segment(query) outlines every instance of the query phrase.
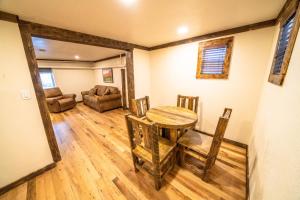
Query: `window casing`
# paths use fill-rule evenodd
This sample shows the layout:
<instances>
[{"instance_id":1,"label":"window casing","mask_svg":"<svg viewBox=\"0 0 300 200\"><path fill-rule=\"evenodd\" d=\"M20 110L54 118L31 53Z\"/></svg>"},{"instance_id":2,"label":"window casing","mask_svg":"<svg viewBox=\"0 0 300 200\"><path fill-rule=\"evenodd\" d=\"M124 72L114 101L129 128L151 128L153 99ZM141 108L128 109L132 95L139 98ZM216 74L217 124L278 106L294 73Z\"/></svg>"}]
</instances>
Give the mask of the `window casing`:
<instances>
[{"instance_id":1,"label":"window casing","mask_svg":"<svg viewBox=\"0 0 300 200\"><path fill-rule=\"evenodd\" d=\"M198 79L227 79L229 74L229 69L232 50L233 42L233 37L227 37L229 38L224 38L207 41L199 43L198 57L198 61L196 77Z\"/></svg>"},{"instance_id":2,"label":"window casing","mask_svg":"<svg viewBox=\"0 0 300 200\"><path fill-rule=\"evenodd\" d=\"M274 56L272 65L269 77L269 82L270 82L277 85L282 85L286 74L293 49L295 43L299 28L299 3L296 3L293 9L288 10L288 13L284 13L284 17L280 19L279 24L280 22L280 30L277 43L276 50Z\"/></svg>"},{"instance_id":3,"label":"window casing","mask_svg":"<svg viewBox=\"0 0 300 200\"><path fill-rule=\"evenodd\" d=\"M56 86L53 74L52 69L48 68L40 68L39 71L40 76L42 84L43 89L52 88Z\"/></svg>"}]
</instances>

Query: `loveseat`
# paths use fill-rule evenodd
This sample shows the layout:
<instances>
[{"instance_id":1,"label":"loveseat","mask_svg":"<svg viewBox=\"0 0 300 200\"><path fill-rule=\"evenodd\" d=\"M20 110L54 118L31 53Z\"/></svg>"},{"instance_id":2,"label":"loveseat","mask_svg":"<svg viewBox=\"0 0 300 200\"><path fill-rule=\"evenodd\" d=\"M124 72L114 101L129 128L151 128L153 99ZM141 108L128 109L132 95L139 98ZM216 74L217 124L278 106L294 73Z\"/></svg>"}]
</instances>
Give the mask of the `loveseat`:
<instances>
[{"instance_id":1,"label":"loveseat","mask_svg":"<svg viewBox=\"0 0 300 200\"><path fill-rule=\"evenodd\" d=\"M77 96L74 94L62 94L60 88L56 87L54 88L44 89L44 91L48 108L49 111L53 113L63 112L63 111L74 108L76 104L75 98Z\"/></svg>"},{"instance_id":2,"label":"loveseat","mask_svg":"<svg viewBox=\"0 0 300 200\"><path fill-rule=\"evenodd\" d=\"M115 87L100 85L96 85L96 86L88 91L85 91L81 92L84 104L100 112L102 112L113 109L118 108L122 106L121 95L119 89Z\"/></svg>"}]
</instances>

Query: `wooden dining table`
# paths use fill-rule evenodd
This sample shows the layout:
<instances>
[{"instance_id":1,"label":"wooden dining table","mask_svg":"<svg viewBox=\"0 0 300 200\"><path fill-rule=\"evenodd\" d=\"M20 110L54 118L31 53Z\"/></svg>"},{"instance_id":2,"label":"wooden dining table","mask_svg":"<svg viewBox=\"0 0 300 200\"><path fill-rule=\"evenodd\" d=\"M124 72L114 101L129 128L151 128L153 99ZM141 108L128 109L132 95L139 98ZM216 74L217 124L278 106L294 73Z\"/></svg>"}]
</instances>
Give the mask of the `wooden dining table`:
<instances>
[{"instance_id":1,"label":"wooden dining table","mask_svg":"<svg viewBox=\"0 0 300 200\"><path fill-rule=\"evenodd\" d=\"M197 119L197 114L192 111L188 109L174 106L158 106L160 107L155 107L146 112L146 117L148 120L153 122L161 128L170 130L169 131L170 135L169 134L169 139L174 142L177 142L180 132L179 130L183 130L182 129L194 127L197 122L198 118Z\"/></svg>"}]
</instances>

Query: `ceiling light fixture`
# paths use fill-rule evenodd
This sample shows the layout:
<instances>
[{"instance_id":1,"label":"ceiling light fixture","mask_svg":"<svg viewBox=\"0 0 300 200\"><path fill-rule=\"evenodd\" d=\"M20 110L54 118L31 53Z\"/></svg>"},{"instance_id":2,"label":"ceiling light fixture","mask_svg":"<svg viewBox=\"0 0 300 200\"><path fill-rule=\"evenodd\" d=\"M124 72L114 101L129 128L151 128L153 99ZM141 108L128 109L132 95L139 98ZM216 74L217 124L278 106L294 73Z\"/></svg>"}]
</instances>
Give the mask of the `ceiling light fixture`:
<instances>
[{"instance_id":1,"label":"ceiling light fixture","mask_svg":"<svg viewBox=\"0 0 300 200\"><path fill-rule=\"evenodd\" d=\"M188 33L189 30L187 26L180 26L179 28L178 26L177 33L177 34L182 35Z\"/></svg>"},{"instance_id":2,"label":"ceiling light fixture","mask_svg":"<svg viewBox=\"0 0 300 200\"><path fill-rule=\"evenodd\" d=\"M74 56L76 60L80 59L81 58L77 55Z\"/></svg>"},{"instance_id":3,"label":"ceiling light fixture","mask_svg":"<svg viewBox=\"0 0 300 200\"><path fill-rule=\"evenodd\" d=\"M121 0L122 3L129 6L130 5L131 5L137 1L135 0Z\"/></svg>"}]
</instances>

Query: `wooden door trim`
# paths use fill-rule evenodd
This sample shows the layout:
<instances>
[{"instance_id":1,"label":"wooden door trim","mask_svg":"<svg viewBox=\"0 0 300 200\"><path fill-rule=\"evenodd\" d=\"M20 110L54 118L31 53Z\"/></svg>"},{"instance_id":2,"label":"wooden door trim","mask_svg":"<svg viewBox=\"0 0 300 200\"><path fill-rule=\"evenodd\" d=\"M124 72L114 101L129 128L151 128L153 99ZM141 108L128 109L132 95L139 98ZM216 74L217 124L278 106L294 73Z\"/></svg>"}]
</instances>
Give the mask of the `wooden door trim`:
<instances>
[{"instance_id":1,"label":"wooden door trim","mask_svg":"<svg viewBox=\"0 0 300 200\"><path fill-rule=\"evenodd\" d=\"M134 81L133 56L133 48L138 48L132 44L87 34L77 32L58 28L34 23L29 22L21 20L18 20L19 27L26 56L37 100L48 142L51 152L54 163L55 162L61 161L61 157L57 143L53 128L49 113L48 113L46 101L42 86L40 77L38 71L38 67L37 60L35 54L31 37L36 36L43 38L51 39L82 44L96 46L125 50L126 52L127 85L128 87L128 98L131 99L135 98Z\"/></svg>"},{"instance_id":2,"label":"wooden door trim","mask_svg":"<svg viewBox=\"0 0 300 200\"><path fill-rule=\"evenodd\" d=\"M27 60L28 65L32 81L34 87L35 93L39 108L47 139L51 151L52 157L54 162L57 162L61 160L61 157L58 146L55 136L49 112L48 113L47 105L44 92L42 86L40 76L38 70L38 66L34 51L33 45L30 32L30 25L26 24L19 23L19 27L23 44L24 49Z\"/></svg>"}]
</instances>

